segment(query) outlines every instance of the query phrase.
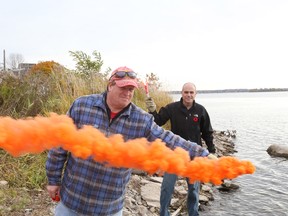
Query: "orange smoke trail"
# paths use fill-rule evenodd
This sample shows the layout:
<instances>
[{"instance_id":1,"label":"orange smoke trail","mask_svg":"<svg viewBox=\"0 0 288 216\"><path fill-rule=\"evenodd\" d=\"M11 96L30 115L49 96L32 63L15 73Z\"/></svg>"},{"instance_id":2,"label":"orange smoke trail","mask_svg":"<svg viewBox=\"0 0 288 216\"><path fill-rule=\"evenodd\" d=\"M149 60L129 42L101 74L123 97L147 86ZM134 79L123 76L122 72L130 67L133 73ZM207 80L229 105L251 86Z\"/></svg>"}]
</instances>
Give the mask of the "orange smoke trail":
<instances>
[{"instance_id":1,"label":"orange smoke trail","mask_svg":"<svg viewBox=\"0 0 288 216\"><path fill-rule=\"evenodd\" d=\"M158 172L167 172L190 178L191 183L196 180L204 182L211 182L217 185L222 183L222 179L232 179L244 174L252 174L255 170L254 165L248 161L241 161L231 156L222 157L217 160L211 160L207 158L198 157L191 161L187 152L181 148L177 148L173 151L165 146L161 140L156 140L153 142L149 142L144 138L140 138L124 142L122 135L118 134L108 137L95 128L87 125L78 130L73 123L72 119L65 115L59 115L52 113L49 117L39 117L17 120L7 117L0 118L0 148L2 148L14 157L27 153L40 153L51 148L60 147L71 152L76 156L84 159L91 156L95 160L99 162L108 162L109 166L141 169L151 174Z\"/></svg>"}]
</instances>

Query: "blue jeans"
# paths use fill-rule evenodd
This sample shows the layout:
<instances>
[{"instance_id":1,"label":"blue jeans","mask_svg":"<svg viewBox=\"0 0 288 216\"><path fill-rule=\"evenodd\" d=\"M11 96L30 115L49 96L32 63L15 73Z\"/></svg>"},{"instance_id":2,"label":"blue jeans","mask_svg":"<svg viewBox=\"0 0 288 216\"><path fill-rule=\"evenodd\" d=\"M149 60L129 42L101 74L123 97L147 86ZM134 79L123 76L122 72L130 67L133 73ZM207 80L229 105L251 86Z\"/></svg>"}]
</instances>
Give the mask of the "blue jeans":
<instances>
[{"instance_id":1,"label":"blue jeans","mask_svg":"<svg viewBox=\"0 0 288 216\"><path fill-rule=\"evenodd\" d=\"M57 205L55 209L55 216L77 216L77 213L67 207L60 201ZM112 216L122 216L122 210L117 213Z\"/></svg>"},{"instance_id":2,"label":"blue jeans","mask_svg":"<svg viewBox=\"0 0 288 216\"><path fill-rule=\"evenodd\" d=\"M160 216L169 216L170 214L168 210L169 206L170 206L171 202L172 195L174 191L174 187L177 179L177 175L166 173L165 172L163 179L162 186L161 184L160 205ZM198 212L199 198L200 182L194 182L194 184L190 184L188 178L186 179L188 186L187 206L188 210L189 216L198 216L199 214Z\"/></svg>"}]
</instances>

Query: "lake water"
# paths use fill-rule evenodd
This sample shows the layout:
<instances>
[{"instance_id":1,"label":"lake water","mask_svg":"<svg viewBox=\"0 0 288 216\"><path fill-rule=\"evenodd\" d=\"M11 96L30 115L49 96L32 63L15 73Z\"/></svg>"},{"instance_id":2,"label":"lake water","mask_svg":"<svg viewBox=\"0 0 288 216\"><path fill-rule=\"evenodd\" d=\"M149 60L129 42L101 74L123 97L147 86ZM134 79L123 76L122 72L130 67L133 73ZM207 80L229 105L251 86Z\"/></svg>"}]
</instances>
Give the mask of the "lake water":
<instances>
[{"instance_id":1,"label":"lake water","mask_svg":"<svg viewBox=\"0 0 288 216\"><path fill-rule=\"evenodd\" d=\"M201 216L261 216L288 216L288 159L280 158L272 158L266 151L268 147L272 144L288 145L288 92L259 92L257 93L223 93L197 94L196 101L205 106L210 116L213 128L216 130L237 130L236 137L234 141L238 152L234 154L238 159L251 161L256 166L256 172L251 175L243 175L236 178L231 181L241 187L237 190L229 193L221 193L215 188L214 199L216 200L212 201L208 211L201 212ZM179 100L182 95L172 95L175 100Z\"/></svg>"}]
</instances>

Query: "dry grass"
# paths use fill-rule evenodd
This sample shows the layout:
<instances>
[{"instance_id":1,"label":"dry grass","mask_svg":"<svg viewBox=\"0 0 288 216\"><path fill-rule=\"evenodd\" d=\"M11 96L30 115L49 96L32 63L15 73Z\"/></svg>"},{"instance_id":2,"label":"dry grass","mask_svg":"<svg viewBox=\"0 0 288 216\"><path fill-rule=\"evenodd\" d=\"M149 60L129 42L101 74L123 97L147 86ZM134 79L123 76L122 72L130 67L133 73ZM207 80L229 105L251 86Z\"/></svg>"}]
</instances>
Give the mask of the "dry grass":
<instances>
[{"instance_id":1,"label":"dry grass","mask_svg":"<svg viewBox=\"0 0 288 216\"><path fill-rule=\"evenodd\" d=\"M37 155L27 154L20 157L13 157L3 150L0 150L0 166L1 176L0 180L4 180L8 182L10 187L24 187L28 189L41 189L45 185L46 179L45 166L45 162L47 157L47 153L45 152L41 154Z\"/></svg>"},{"instance_id":2,"label":"dry grass","mask_svg":"<svg viewBox=\"0 0 288 216\"><path fill-rule=\"evenodd\" d=\"M49 75L36 75L20 79L10 76L1 77L0 94L0 116L9 116L16 119L40 115L44 116L51 112L62 114L66 113L72 102L76 98L82 95L102 92L106 89L107 81L99 76L95 75L88 79L77 74L64 71L56 71ZM47 151L37 155L27 154L20 157L13 157L3 150L0 149L0 181L7 181L8 185L0 186L0 216L32 215L52 215L51 208L55 205L46 193L45 188L47 181L45 167L45 163L47 156ZM167 93L156 90L150 93L154 100L158 109L173 100ZM133 102L145 110L145 93L144 89L140 88L135 93Z\"/></svg>"}]
</instances>

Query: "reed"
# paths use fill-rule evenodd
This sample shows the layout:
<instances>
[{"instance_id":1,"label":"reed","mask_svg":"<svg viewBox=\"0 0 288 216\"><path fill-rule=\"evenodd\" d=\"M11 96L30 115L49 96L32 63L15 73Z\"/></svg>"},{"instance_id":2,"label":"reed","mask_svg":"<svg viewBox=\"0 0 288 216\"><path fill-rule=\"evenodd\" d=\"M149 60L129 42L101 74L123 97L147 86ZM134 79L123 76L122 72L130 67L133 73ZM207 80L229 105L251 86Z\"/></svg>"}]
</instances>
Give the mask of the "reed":
<instances>
[{"instance_id":1,"label":"reed","mask_svg":"<svg viewBox=\"0 0 288 216\"><path fill-rule=\"evenodd\" d=\"M107 84L107 79L100 74L92 74L88 77L62 68L57 70L53 70L51 74L32 74L21 79L8 74L1 75L0 96L3 102L0 105L0 116L8 116L17 119L19 118L34 117L38 115L45 116L50 112L54 112L58 114L65 114L73 101L79 96L94 93L99 93L105 91ZM29 154L14 158L3 150L0 149L0 181L3 180L7 181L10 187L18 188L23 187L30 189L43 189L47 182L45 170L45 163L47 156L47 152L36 155ZM171 97L163 91L157 89L150 92L150 96L152 96L156 104L158 109L163 106L172 101ZM133 100L134 103L146 110L145 105L145 93L144 89L140 87L135 93Z\"/></svg>"}]
</instances>

